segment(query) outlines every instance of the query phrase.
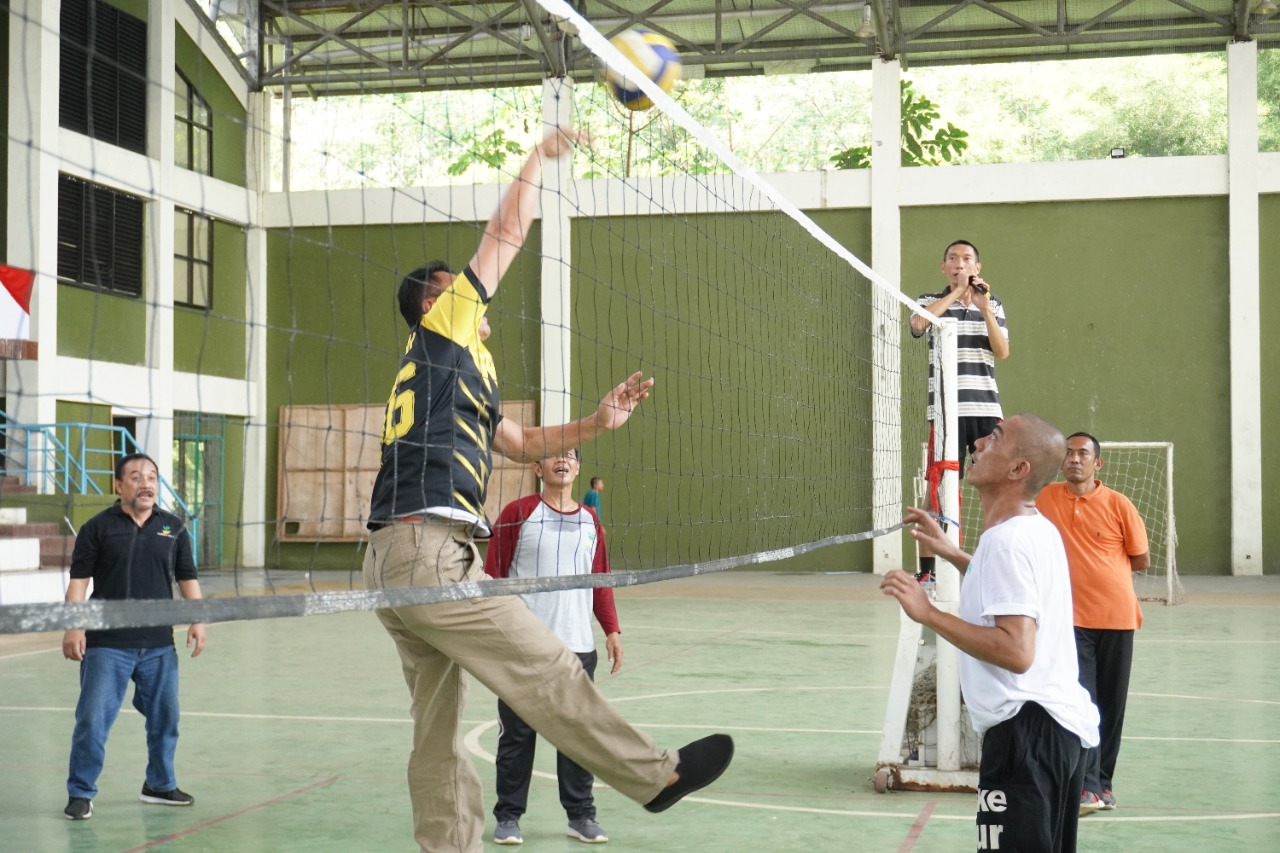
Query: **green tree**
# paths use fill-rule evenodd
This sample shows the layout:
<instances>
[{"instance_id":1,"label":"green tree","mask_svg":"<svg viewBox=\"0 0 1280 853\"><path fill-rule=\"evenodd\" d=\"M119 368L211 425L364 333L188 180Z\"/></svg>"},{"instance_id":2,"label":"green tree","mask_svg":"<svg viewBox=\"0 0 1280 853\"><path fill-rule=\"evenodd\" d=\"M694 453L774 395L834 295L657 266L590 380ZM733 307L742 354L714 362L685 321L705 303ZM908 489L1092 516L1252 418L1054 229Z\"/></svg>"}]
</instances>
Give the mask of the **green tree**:
<instances>
[{"instance_id":1,"label":"green tree","mask_svg":"<svg viewBox=\"0 0 1280 853\"><path fill-rule=\"evenodd\" d=\"M901 162L903 166L938 165L958 159L968 147L968 133L948 122L945 127L934 128L941 117L936 104L925 96L914 91L912 81L901 80ZM869 168L871 164L871 146L867 144L850 147L833 155L830 159L839 169Z\"/></svg>"}]
</instances>

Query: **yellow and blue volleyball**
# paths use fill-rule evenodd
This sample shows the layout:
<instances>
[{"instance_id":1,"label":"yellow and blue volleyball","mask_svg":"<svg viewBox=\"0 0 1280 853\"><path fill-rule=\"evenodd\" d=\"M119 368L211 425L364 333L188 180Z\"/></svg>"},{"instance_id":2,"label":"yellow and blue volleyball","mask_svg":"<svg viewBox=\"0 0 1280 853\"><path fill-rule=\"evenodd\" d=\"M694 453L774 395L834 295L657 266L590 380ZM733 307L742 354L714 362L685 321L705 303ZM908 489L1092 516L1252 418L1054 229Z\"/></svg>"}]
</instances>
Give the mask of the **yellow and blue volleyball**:
<instances>
[{"instance_id":1,"label":"yellow and blue volleyball","mask_svg":"<svg viewBox=\"0 0 1280 853\"><path fill-rule=\"evenodd\" d=\"M657 33L642 29L629 29L611 39L612 45L665 92L670 92L676 82L681 77L682 62L674 45L669 39ZM654 105L634 81L630 80L620 69L606 67L604 75L605 81L619 102L631 110L646 110Z\"/></svg>"}]
</instances>

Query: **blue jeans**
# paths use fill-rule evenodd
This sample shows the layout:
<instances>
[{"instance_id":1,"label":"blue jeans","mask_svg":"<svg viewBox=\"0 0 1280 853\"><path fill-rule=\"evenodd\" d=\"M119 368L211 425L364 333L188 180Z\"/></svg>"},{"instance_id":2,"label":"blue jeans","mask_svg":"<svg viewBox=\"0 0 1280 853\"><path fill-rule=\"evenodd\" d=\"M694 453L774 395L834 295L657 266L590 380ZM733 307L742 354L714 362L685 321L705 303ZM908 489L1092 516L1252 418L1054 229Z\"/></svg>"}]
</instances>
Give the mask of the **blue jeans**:
<instances>
[{"instance_id":1,"label":"blue jeans","mask_svg":"<svg viewBox=\"0 0 1280 853\"><path fill-rule=\"evenodd\" d=\"M76 710L76 723L72 740L67 788L69 796L93 799L98 791L96 783L104 765L108 734L122 706L130 679L135 683L133 706L144 717L148 751L148 763L145 780L148 788L157 791L169 791L177 787L173 763L178 737L178 661L175 646L141 649L95 647L87 649L80 668L81 691Z\"/></svg>"}]
</instances>

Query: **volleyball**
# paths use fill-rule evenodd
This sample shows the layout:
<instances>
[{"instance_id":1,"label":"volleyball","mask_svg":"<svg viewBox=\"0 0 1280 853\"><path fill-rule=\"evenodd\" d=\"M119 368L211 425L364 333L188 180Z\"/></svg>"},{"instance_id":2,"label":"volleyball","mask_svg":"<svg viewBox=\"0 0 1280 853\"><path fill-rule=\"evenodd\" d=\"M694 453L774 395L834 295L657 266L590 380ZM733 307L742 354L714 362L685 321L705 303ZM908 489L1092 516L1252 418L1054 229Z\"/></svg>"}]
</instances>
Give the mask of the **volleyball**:
<instances>
[{"instance_id":1,"label":"volleyball","mask_svg":"<svg viewBox=\"0 0 1280 853\"><path fill-rule=\"evenodd\" d=\"M629 29L611 39L611 44L665 92L670 92L676 81L681 77L682 62L673 43L665 37L657 33L642 29ZM631 110L647 110L654 105L636 83L618 69L605 67L604 77L618 101Z\"/></svg>"}]
</instances>

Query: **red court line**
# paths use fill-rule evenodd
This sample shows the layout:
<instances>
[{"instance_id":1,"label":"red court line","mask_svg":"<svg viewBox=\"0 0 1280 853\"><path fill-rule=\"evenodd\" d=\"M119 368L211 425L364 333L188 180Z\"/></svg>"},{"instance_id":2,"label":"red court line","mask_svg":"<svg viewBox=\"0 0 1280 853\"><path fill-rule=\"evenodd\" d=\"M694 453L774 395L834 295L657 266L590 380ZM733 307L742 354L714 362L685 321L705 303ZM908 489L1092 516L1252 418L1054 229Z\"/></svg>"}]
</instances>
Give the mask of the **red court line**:
<instances>
[{"instance_id":1,"label":"red court line","mask_svg":"<svg viewBox=\"0 0 1280 853\"><path fill-rule=\"evenodd\" d=\"M934 810L938 801L929 800L916 819L899 849L897 853L909 853L913 848Z\"/></svg>"},{"instance_id":2,"label":"red court line","mask_svg":"<svg viewBox=\"0 0 1280 853\"><path fill-rule=\"evenodd\" d=\"M294 790L226 815L212 819L129 850L124 853L138 853L195 833L204 829L294 797L320 787L331 784L336 781L338 777L329 777L306 786Z\"/></svg>"}]
</instances>

